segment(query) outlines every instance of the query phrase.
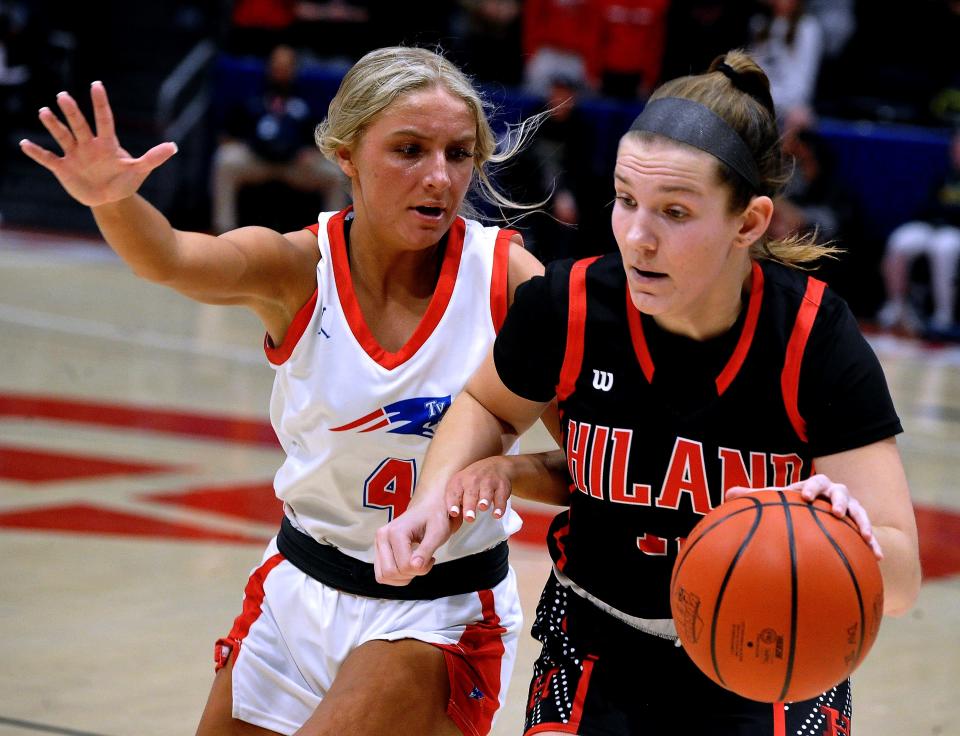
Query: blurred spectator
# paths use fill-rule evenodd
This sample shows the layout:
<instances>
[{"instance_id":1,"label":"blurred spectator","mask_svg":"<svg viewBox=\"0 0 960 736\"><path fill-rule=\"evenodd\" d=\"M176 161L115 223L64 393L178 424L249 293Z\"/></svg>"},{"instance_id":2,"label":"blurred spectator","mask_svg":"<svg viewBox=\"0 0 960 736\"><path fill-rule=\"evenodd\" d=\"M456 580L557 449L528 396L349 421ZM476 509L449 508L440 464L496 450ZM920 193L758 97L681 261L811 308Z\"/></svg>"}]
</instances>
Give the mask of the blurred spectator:
<instances>
[{"instance_id":1,"label":"blurred spectator","mask_svg":"<svg viewBox=\"0 0 960 736\"><path fill-rule=\"evenodd\" d=\"M807 0L806 5L807 12L819 21L823 36L823 54L825 58L834 58L841 54L856 29L855 0Z\"/></svg>"},{"instance_id":2,"label":"blurred spectator","mask_svg":"<svg viewBox=\"0 0 960 736\"><path fill-rule=\"evenodd\" d=\"M795 115L784 130L782 144L783 154L793 160L792 175L778 198L770 228L771 238L782 238L793 232L807 233L817 231L821 241L839 241L840 246L846 246L846 237L854 219L852 199L839 187L832 165L832 160L816 134L813 118L800 118Z\"/></svg>"},{"instance_id":3,"label":"blurred spectator","mask_svg":"<svg viewBox=\"0 0 960 736\"><path fill-rule=\"evenodd\" d=\"M856 313L869 295L862 276L863 271L873 266L863 263L874 250L866 247L863 216L854 193L843 185L836 171L835 160L830 149L817 131L813 117L795 115L787 121L783 136L783 153L792 163L792 174L778 198L769 230L770 237L782 238L792 233L817 233L819 242L829 242L842 248L844 252L835 260L824 260L818 268L818 277L828 282L848 303Z\"/></svg>"},{"instance_id":4,"label":"blurred spectator","mask_svg":"<svg viewBox=\"0 0 960 736\"><path fill-rule=\"evenodd\" d=\"M935 332L945 332L955 329L956 281L960 259L960 129L953 136L950 147L950 169L931 197L929 206L916 220L905 223L894 230L889 237L882 265L887 300L877 314L877 324L888 329L898 327L912 333L921 332L922 321L909 299L909 282L911 267L917 257L926 256L929 262L933 305L933 312L930 327Z\"/></svg>"},{"instance_id":5,"label":"blurred spectator","mask_svg":"<svg viewBox=\"0 0 960 736\"><path fill-rule=\"evenodd\" d=\"M265 58L277 45L292 43L292 30L296 17L297 0L236 0L232 12L226 47L230 53L238 55L249 55Z\"/></svg>"},{"instance_id":6,"label":"blurred spectator","mask_svg":"<svg viewBox=\"0 0 960 736\"><path fill-rule=\"evenodd\" d=\"M315 58L341 63L345 66L351 65L365 53L379 44L371 36L371 3L364 0L302 0L297 3L292 41L301 52Z\"/></svg>"},{"instance_id":7,"label":"blurred spectator","mask_svg":"<svg viewBox=\"0 0 960 736\"><path fill-rule=\"evenodd\" d=\"M460 9L453 22L453 48L454 56L467 73L483 82L498 82L512 87L520 84L523 71L522 46L522 4L520 0L459 0Z\"/></svg>"},{"instance_id":8,"label":"blurred spectator","mask_svg":"<svg viewBox=\"0 0 960 736\"><path fill-rule=\"evenodd\" d=\"M345 190L341 185L340 173L334 164L326 160L313 143L312 134L314 119L308 104L293 91L297 69L296 52L290 46L278 46L269 57L264 88L261 93L252 96L242 105L228 114L225 135L214 156L212 177L213 227L219 233L238 227L237 197L239 189L245 185L278 180L295 189L318 192L325 200L320 210L338 210L346 203Z\"/></svg>"},{"instance_id":9,"label":"blurred spectator","mask_svg":"<svg viewBox=\"0 0 960 736\"><path fill-rule=\"evenodd\" d=\"M581 86L596 89L598 80L589 73L588 60L595 52L598 42L599 16L594 0L525 0L523 19L523 48L526 61L524 70L525 88L532 94L546 97L553 79L561 76Z\"/></svg>"},{"instance_id":10,"label":"blurred spectator","mask_svg":"<svg viewBox=\"0 0 960 736\"><path fill-rule=\"evenodd\" d=\"M667 39L661 78L666 80L686 75L702 73L715 57L731 49L744 47L748 40L749 18L754 4L747 2L730 2L726 0L671 0L667 18Z\"/></svg>"},{"instance_id":11,"label":"blurred spectator","mask_svg":"<svg viewBox=\"0 0 960 736\"><path fill-rule=\"evenodd\" d=\"M578 84L573 80L558 75L550 83L544 108L551 112L540 126L529 147L522 154L515 172L522 201L533 202L550 198L544 209L549 215L537 214L529 219L527 247L545 263L560 258L583 257L583 239L597 238L593 229L602 227L602 216L590 217L594 210L601 211L593 203L596 191L601 191L594 175L594 153L589 143L592 139L590 127L578 104Z\"/></svg>"},{"instance_id":12,"label":"blurred spectator","mask_svg":"<svg viewBox=\"0 0 960 736\"><path fill-rule=\"evenodd\" d=\"M660 79L666 33L667 12L671 0L595 0L599 17L598 38L588 64L589 74L600 79L600 92L605 95L629 100L646 98Z\"/></svg>"},{"instance_id":13,"label":"blurred spectator","mask_svg":"<svg viewBox=\"0 0 960 736\"><path fill-rule=\"evenodd\" d=\"M764 70L770 80L772 97L781 120L799 110L801 114L813 108L813 99L823 54L823 33L819 21L805 9L804 0L767 0L761 13L754 16L750 21L751 39L748 50Z\"/></svg>"}]
</instances>

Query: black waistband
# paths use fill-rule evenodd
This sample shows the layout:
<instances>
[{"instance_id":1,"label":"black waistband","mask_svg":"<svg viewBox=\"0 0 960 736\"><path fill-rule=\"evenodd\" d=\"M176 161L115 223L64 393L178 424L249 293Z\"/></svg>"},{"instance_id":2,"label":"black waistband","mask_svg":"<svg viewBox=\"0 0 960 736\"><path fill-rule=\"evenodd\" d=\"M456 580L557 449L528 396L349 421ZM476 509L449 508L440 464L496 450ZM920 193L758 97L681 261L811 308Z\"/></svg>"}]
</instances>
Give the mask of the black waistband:
<instances>
[{"instance_id":1,"label":"black waistband","mask_svg":"<svg viewBox=\"0 0 960 736\"><path fill-rule=\"evenodd\" d=\"M278 550L290 563L309 576L325 584L345 592L368 597L398 600L428 600L493 588L506 577L508 570L508 546L506 540L483 552L436 565L425 575L415 578L406 586L385 585L376 581L373 565L356 559L327 544L321 544L308 535L299 531L284 516L277 539Z\"/></svg>"}]
</instances>

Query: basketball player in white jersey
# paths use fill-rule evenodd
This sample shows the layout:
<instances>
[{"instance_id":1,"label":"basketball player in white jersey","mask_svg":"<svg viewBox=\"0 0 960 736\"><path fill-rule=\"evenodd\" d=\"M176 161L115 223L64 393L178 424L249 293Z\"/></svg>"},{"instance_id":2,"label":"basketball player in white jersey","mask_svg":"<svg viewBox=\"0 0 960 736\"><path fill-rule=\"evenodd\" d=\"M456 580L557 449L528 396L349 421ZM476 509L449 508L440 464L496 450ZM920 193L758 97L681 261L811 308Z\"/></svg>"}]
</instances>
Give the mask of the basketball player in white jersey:
<instances>
[{"instance_id":1,"label":"basketball player in white jersey","mask_svg":"<svg viewBox=\"0 0 960 736\"><path fill-rule=\"evenodd\" d=\"M247 583L241 614L216 646L217 674L197 733L206 736L229 734L486 734L507 691L521 620L515 577L507 563L506 539L521 524L512 509L478 519L437 553L432 572L405 589L376 583L373 567L375 530L405 510L435 425L488 351L518 283L544 271L516 233L483 226L458 214L472 181L494 203L511 204L490 185L484 166L511 158L535 122L498 145L474 88L458 69L433 52L409 47L371 51L348 72L317 133L318 146L349 178L354 206L340 213L321 213L315 226L286 234L249 226L217 236L175 230L164 216L136 193L147 175L177 152L175 143L162 143L135 159L119 146L104 86L93 82L94 132L68 93L56 98L67 124L46 107L39 118L63 151L63 157L24 140L23 153L50 170L73 197L91 208L103 236L136 274L205 303L245 305L264 322L266 356L276 371L270 417L287 456L274 486L286 509L282 526Z\"/></svg>"}]
</instances>

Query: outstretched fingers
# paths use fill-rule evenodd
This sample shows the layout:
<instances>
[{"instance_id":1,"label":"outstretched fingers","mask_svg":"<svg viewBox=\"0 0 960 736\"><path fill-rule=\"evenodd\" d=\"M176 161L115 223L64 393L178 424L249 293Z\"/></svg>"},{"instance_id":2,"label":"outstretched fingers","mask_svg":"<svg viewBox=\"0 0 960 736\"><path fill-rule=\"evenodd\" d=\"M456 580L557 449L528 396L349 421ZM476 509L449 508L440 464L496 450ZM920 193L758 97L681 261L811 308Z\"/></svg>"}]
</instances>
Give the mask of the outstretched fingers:
<instances>
[{"instance_id":1,"label":"outstretched fingers","mask_svg":"<svg viewBox=\"0 0 960 736\"><path fill-rule=\"evenodd\" d=\"M57 94L57 103L63 113L72 132L78 144L83 144L93 139L93 134L85 118L78 105L71 95L64 91Z\"/></svg>"},{"instance_id":2,"label":"outstretched fingers","mask_svg":"<svg viewBox=\"0 0 960 736\"><path fill-rule=\"evenodd\" d=\"M65 154L69 153L76 147L77 142L73 134L69 128L61 122L57 116L50 108L45 106L39 110L39 120L44 127L50 134Z\"/></svg>"},{"instance_id":3,"label":"outstretched fingers","mask_svg":"<svg viewBox=\"0 0 960 736\"><path fill-rule=\"evenodd\" d=\"M178 152L178 148L175 142L166 142L157 145L150 149L137 159L131 159L132 163L145 168L151 171L161 165Z\"/></svg>"},{"instance_id":4,"label":"outstretched fingers","mask_svg":"<svg viewBox=\"0 0 960 736\"><path fill-rule=\"evenodd\" d=\"M34 161L52 172L56 171L59 164L62 160L59 156L26 139L22 139L19 144L22 152Z\"/></svg>"},{"instance_id":5,"label":"outstretched fingers","mask_svg":"<svg viewBox=\"0 0 960 736\"><path fill-rule=\"evenodd\" d=\"M91 99L93 107L95 127L97 136L103 138L115 138L115 125L111 107L110 106L106 90L102 82L96 81L91 84Z\"/></svg>"}]
</instances>

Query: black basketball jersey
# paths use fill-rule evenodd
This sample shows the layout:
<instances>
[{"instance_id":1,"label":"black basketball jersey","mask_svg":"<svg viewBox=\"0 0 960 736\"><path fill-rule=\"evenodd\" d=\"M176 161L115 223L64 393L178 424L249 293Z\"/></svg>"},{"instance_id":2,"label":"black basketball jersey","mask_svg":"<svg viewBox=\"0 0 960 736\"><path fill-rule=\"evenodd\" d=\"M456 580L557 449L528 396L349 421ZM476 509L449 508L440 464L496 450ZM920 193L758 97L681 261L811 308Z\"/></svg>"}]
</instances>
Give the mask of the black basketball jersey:
<instances>
[{"instance_id":1,"label":"black basketball jersey","mask_svg":"<svg viewBox=\"0 0 960 736\"><path fill-rule=\"evenodd\" d=\"M808 274L772 262L754 263L749 297L735 326L721 337L701 342L665 332L633 306L619 254L550 266L546 275L521 286L493 354L500 377L512 391L535 401L558 396L571 489L570 507L554 519L547 541L556 566L577 584L621 611L645 618L669 618L669 578L680 546L694 524L722 501L724 490L733 486L782 486L810 476L815 457L863 446L901 431L878 361L860 333L845 303Z\"/></svg>"}]
</instances>

